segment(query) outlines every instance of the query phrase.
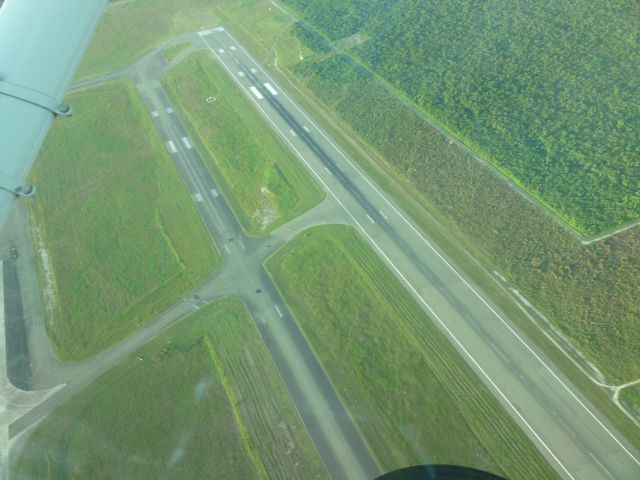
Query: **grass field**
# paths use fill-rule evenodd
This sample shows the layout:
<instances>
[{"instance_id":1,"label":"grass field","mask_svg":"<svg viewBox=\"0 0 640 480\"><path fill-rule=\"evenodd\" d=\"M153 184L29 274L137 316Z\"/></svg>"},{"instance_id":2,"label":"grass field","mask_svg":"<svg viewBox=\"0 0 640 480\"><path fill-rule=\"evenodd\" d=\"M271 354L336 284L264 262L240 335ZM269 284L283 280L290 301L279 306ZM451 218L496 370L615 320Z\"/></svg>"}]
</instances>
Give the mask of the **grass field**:
<instances>
[{"instance_id":1,"label":"grass field","mask_svg":"<svg viewBox=\"0 0 640 480\"><path fill-rule=\"evenodd\" d=\"M640 384L636 384L629 387L623 388L620 394L620 399L630 411L635 413L636 417L640 416Z\"/></svg>"},{"instance_id":2,"label":"grass field","mask_svg":"<svg viewBox=\"0 0 640 480\"><path fill-rule=\"evenodd\" d=\"M200 143L211 153L207 155L211 171L222 183L227 199L246 232L255 236L264 234L299 215L321 201L324 194L303 168L290 150L283 145L243 94L207 51L202 51L189 56L166 76L164 83L182 114L194 128ZM212 104L204 101L208 97L216 97Z\"/></svg>"},{"instance_id":3,"label":"grass field","mask_svg":"<svg viewBox=\"0 0 640 480\"><path fill-rule=\"evenodd\" d=\"M178 56L184 51L190 47L191 43L189 42L185 42L183 43L179 43L172 46L164 50L163 54L168 63L170 62Z\"/></svg>"},{"instance_id":4,"label":"grass field","mask_svg":"<svg viewBox=\"0 0 640 480\"><path fill-rule=\"evenodd\" d=\"M220 23L214 12L216 3L209 0L135 0L130 2L123 1L110 5L104 13L83 59L76 76L77 80L98 76L123 68L161 41L181 33L188 33Z\"/></svg>"},{"instance_id":5,"label":"grass field","mask_svg":"<svg viewBox=\"0 0 640 480\"><path fill-rule=\"evenodd\" d=\"M297 236L267 261L266 265L307 339L384 471L416 463L451 463L467 465L503 474L510 478L554 478L554 473L544 459L410 296L357 233L349 227L333 225L312 228Z\"/></svg>"},{"instance_id":6,"label":"grass field","mask_svg":"<svg viewBox=\"0 0 640 480\"><path fill-rule=\"evenodd\" d=\"M112 344L172 304L198 284L220 264L220 257L195 208L158 134L132 81L118 81L70 95L68 99L74 106L76 115L67 121L54 123L35 164L31 179L38 187L38 195L30 205L35 226L42 235L53 270L55 299L49 299L48 308L52 313L47 323L47 330L57 353L62 360L79 360L95 354Z\"/></svg>"},{"instance_id":7,"label":"grass field","mask_svg":"<svg viewBox=\"0 0 640 480\"><path fill-rule=\"evenodd\" d=\"M326 474L311 440L243 303L235 299L224 299L210 305L185 319L143 347L51 413L32 433L25 447L13 464L13 478L103 478L138 479L177 478L264 479L326 478Z\"/></svg>"}]
</instances>

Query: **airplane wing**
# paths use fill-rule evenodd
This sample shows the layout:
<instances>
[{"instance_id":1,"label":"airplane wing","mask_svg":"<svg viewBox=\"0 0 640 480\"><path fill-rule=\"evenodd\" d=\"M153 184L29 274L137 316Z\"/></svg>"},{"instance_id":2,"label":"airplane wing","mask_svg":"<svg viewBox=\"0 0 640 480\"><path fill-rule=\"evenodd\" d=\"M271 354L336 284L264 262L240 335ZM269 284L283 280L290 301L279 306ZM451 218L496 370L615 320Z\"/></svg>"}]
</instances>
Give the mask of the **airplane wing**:
<instances>
[{"instance_id":1,"label":"airplane wing","mask_svg":"<svg viewBox=\"0 0 640 480\"><path fill-rule=\"evenodd\" d=\"M71 114L69 107L62 104L63 99L106 4L108 0L6 0L0 3L0 230L4 225L14 201L22 197L34 194L36 189L24 184L34 160L54 118Z\"/></svg>"}]
</instances>

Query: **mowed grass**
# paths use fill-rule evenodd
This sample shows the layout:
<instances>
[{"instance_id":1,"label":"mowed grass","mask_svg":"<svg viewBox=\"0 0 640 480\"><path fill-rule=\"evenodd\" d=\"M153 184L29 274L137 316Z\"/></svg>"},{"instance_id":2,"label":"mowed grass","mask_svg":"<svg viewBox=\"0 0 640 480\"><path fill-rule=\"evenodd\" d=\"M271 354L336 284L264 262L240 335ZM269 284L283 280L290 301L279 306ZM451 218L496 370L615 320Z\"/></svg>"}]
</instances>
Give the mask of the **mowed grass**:
<instances>
[{"instance_id":1,"label":"mowed grass","mask_svg":"<svg viewBox=\"0 0 640 480\"><path fill-rule=\"evenodd\" d=\"M267 478L282 479L305 478L326 478L326 474L309 436L243 303L236 299L224 299L211 304L185 319L143 347L51 413L34 431L13 463L13 478L112 478L116 479L199 478L242 479Z\"/></svg>"},{"instance_id":2,"label":"mowed grass","mask_svg":"<svg viewBox=\"0 0 640 480\"><path fill-rule=\"evenodd\" d=\"M168 63L177 57L183 52L190 47L191 43L189 42L185 42L183 43L179 43L171 46L164 50L163 54Z\"/></svg>"},{"instance_id":3,"label":"mowed grass","mask_svg":"<svg viewBox=\"0 0 640 480\"><path fill-rule=\"evenodd\" d=\"M163 80L164 84L182 115L194 129L198 143L210 153L207 157L212 172L220 182L227 199L247 234L257 236L268 232L299 215L321 201L325 195L302 167L291 151L283 145L244 95L207 51L200 51L190 56L173 69ZM215 101L207 103L207 97L214 97Z\"/></svg>"},{"instance_id":4,"label":"mowed grass","mask_svg":"<svg viewBox=\"0 0 640 480\"><path fill-rule=\"evenodd\" d=\"M35 164L31 179L38 187L38 194L30 205L34 225L42 234L53 271L56 300L46 326L52 343L60 359L71 361L83 359L97 353L126 335L178 300L219 266L220 257L195 208L132 82L122 80L70 95L68 101L74 105L75 116L63 122L55 122Z\"/></svg>"},{"instance_id":5,"label":"mowed grass","mask_svg":"<svg viewBox=\"0 0 640 480\"><path fill-rule=\"evenodd\" d=\"M555 478L553 470L439 331L354 229L345 226L332 225L312 228L296 237L267 261L266 265L299 325L367 443L385 471L420 463L458 464L484 469L513 478Z\"/></svg>"},{"instance_id":6,"label":"mowed grass","mask_svg":"<svg viewBox=\"0 0 640 480\"><path fill-rule=\"evenodd\" d=\"M123 1L112 4L106 9L101 18L76 75L76 79L84 79L101 75L121 69L150 50L155 45L164 40L183 33L189 33L218 24L220 20L215 13L216 3L209 0L136 0L129 2Z\"/></svg>"}]
</instances>

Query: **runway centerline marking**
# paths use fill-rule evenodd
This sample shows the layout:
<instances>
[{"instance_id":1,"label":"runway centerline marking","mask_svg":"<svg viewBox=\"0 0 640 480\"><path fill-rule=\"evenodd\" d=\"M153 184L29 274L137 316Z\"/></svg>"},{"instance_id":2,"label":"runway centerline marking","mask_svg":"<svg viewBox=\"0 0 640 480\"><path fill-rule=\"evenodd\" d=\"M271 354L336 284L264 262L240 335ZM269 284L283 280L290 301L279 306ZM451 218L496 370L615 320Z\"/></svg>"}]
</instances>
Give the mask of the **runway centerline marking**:
<instances>
[{"instance_id":1,"label":"runway centerline marking","mask_svg":"<svg viewBox=\"0 0 640 480\"><path fill-rule=\"evenodd\" d=\"M388 218L385 213L381 210L378 210L378 211L380 214L384 219L384 220L388 220Z\"/></svg>"},{"instance_id":2,"label":"runway centerline marking","mask_svg":"<svg viewBox=\"0 0 640 480\"><path fill-rule=\"evenodd\" d=\"M325 166L324 168L329 175L333 175L331 171Z\"/></svg>"},{"instance_id":3,"label":"runway centerline marking","mask_svg":"<svg viewBox=\"0 0 640 480\"><path fill-rule=\"evenodd\" d=\"M280 89L284 97L288 99L291 104L297 110L316 128L325 139L356 171L383 201L387 203L391 208L419 237L455 274L480 300L525 347L544 367L554 378L615 442L636 464L640 465L640 460L634 456L631 452L598 418L557 375L528 344L487 302L435 248L414 226L387 198L360 170L332 140L324 133L301 107L297 105L281 87ZM267 78L271 77L253 58L244 48L243 46L236 41L238 46L255 65L259 67ZM225 31L226 34L235 41L235 39L230 33ZM277 87L277 82L272 81ZM225 63L220 59L220 63Z\"/></svg>"},{"instance_id":4,"label":"runway centerline marking","mask_svg":"<svg viewBox=\"0 0 640 480\"><path fill-rule=\"evenodd\" d=\"M274 304L275 309L278 314L280 318L284 318L284 316L279 307L277 306L279 305Z\"/></svg>"},{"instance_id":5,"label":"runway centerline marking","mask_svg":"<svg viewBox=\"0 0 640 480\"><path fill-rule=\"evenodd\" d=\"M372 223L375 224L375 222L373 218L368 214L366 214L366 218Z\"/></svg>"},{"instance_id":6,"label":"runway centerline marking","mask_svg":"<svg viewBox=\"0 0 640 480\"><path fill-rule=\"evenodd\" d=\"M593 453L589 452L589 455L600 467L608 476L610 478L614 480L615 480L615 478L603 464L597 459Z\"/></svg>"}]
</instances>

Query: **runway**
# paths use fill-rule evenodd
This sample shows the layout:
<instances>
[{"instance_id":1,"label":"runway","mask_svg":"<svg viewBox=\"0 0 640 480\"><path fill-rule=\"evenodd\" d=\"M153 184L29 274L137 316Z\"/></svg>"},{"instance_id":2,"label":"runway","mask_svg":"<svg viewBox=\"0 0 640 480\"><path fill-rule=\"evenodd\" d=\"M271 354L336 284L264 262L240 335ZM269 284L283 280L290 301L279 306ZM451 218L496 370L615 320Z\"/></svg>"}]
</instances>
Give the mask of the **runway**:
<instances>
[{"instance_id":1,"label":"runway","mask_svg":"<svg viewBox=\"0 0 640 480\"><path fill-rule=\"evenodd\" d=\"M623 479L640 477L640 457L545 357L444 255L416 226L342 151L224 28L218 27L198 33L217 60L243 90L261 114L345 213L348 218L451 341L456 348L563 478Z\"/></svg>"}]
</instances>

